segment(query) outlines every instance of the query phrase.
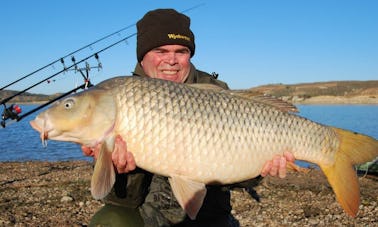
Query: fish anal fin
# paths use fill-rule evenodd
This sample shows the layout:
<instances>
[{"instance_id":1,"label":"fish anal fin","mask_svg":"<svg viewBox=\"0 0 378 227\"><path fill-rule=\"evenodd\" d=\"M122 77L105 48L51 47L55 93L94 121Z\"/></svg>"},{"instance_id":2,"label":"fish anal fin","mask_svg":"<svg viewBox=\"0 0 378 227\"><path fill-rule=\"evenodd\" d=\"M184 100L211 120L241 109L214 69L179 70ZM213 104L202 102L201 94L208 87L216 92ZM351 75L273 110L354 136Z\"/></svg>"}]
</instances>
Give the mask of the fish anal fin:
<instances>
[{"instance_id":1,"label":"fish anal fin","mask_svg":"<svg viewBox=\"0 0 378 227\"><path fill-rule=\"evenodd\" d=\"M191 219L194 220L196 217L203 203L203 201L206 195L207 190L205 184L187 179L183 177L177 176L169 177L169 181L173 192L180 205Z\"/></svg>"},{"instance_id":2,"label":"fish anal fin","mask_svg":"<svg viewBox=\"0 0 378 227\"><path fill-rule=\"evenodd\" d=\"M113 146L108 143L104 142L101 146L99 153L99 156L97 160L94 168L94 172L92 176L91 183L91 192L92 196L96 199L101 199L105 197L111 190L115 182L115 171L113 165L112 158L112 154Z\"/></svg>"}]
</instances>

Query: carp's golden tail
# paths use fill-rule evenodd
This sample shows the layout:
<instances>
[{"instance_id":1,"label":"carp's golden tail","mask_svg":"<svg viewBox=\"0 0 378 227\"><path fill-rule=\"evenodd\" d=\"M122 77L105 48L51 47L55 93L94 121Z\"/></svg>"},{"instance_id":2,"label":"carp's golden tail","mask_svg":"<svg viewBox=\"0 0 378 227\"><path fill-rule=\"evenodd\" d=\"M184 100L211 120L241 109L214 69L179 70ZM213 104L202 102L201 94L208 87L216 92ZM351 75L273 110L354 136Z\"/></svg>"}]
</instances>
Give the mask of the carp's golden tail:
<instances>
[{"instance_id":1,"label":"carp's golden tail","mask_svg":"<svg viewBox=\"0 0 378 227\"><path fill-rule=\"evenodd\" d=\"M339 149L335 156L335 161L333 165L325 165L319 164L327 178L335 193L338 201L346 212L354 218L357 214L360 203L360 193L358 179L353 165L365 163L372 160L378 156L378 140L371 137L336 128L332 128L337 134L340 141Z\"/></svg>"}]
</instances>

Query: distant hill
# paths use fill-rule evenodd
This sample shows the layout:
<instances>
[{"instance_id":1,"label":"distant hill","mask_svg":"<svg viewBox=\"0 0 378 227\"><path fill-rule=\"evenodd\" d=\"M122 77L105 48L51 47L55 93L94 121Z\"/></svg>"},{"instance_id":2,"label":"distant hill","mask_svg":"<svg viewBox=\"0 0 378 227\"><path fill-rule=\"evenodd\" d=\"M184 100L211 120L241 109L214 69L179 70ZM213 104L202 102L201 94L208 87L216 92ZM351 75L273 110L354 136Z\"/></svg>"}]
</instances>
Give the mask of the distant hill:
<instances>
[{"instance_id":1,"label":"distant hill","mask_svg":"<svg viewBox=\"0 0 378 227\"><path fill-rule=\"evenodd\" d=\"M294 103L378 103L378 80L374 80L372 81L338 81L326 82L304 83L287 85L283 84L272 84L255 87L246 90L252 94L258 93L269 95ZM28 93L26 92L16 97L10 101L11 103L40 102L51 100L60 94L49 95ZM5 90L0 91L0 101L17 93L17 91Z\"/></svg>"},{"instance_id":2,"label":"distant hill","mask_svg":"<svg viewBox=\"0 0 378 227\"><path fill-rule=\"evenodd\" d=\"M50 95L40 94L35 94L27 92L25 92L20 95L16 96L8 102L13 103L20 103L39 102L44 102L52 99L58 96L59 94ZM9 90L4 90L0 91L0 100L3 100L9 97L16 95L19 91Z\"/></svg>"},{"instance_id":3,"label":"distant hill","mask_svg":"<svg viewBox=\"0 0 378 227\"><path fill-rule=\"evenodd\" d=\"M282 84L273 84L260 86L249 89L252 92L256 93L256 92L273 96L296 103L378 103L378 79L373 81L338 81L326 82L304 83L288 85Z\"/></svg>"}]
</instances>

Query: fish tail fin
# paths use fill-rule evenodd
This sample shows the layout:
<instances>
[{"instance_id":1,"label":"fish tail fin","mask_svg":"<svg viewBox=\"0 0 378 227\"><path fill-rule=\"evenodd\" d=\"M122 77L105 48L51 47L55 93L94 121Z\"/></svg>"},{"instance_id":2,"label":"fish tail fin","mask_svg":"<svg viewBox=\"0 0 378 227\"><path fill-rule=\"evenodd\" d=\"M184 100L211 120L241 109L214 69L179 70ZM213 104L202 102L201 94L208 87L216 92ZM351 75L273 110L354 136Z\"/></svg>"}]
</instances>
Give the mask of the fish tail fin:
<instances>
[{"instance_id":1,"label":"fish tail fin","mask_svg":"<svg viewBox=\"0 0 378 227\"><path fill-rule=\"evenodd\" d=\"M113 166L112 157L112 153L114 145L114 138L111 138L110 141L104 141L101 146L98 159L97 159L91 181L91 193L94 199L101 199L105 197L111 190L115 182L115 171Z\"/></svg>"},{"instance_id":2,"label":"fish tail fin","mask_svg":"<svg viewBox=\"0 0 378 227\"><path fill-rule=\"evenodd\" d=\"M339 149L335 155L335 161L333 165L319 164L327 178L335 193L338 201L342 207L350 216L355 217L357 214L360 203L360 192L358 180L354 165L363 163L373 160L378 154L378 141L371 137L341 129L334 128L332 129L336 132L340 142Z\"/></svg>"}]
</instances>

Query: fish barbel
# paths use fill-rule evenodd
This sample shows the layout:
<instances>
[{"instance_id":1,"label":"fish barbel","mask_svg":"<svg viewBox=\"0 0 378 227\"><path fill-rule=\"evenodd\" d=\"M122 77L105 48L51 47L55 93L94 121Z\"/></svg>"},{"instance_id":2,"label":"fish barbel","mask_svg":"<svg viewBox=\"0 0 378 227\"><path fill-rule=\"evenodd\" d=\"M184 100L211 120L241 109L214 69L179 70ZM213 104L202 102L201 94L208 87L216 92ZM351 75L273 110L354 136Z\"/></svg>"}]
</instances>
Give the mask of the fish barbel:
<instances>
[{"instance_id":1,"label":"fish barbel","mask_svg":"<svg viewBox=\"0 0 378 227\"><path fill-rule=\"evenodd\" d=\"M364 163L378 157L378 141L371 137L340 129L322 125L255 100L234 95L230 92L200 89L198 85L193 86L155 79L134 77L117 77L103 82L94 87L63 99L37 116L31 123L32 127L40 132L42 141L48 139L74 142L90 147L102 144L91 181L91 191L94 198L101 199L109 193L115 181L115 175L111 157L114 146L114 137L119 134L126 142L129 151L133 153L137 166L151 172L168 177L175 196L180 204L193 220L201 206L206 193L205 185L218 184L230 184L253 178L259 175L265 162L272 159L277 154L281 155L286 151L292 152L296 159L303 160L317 164L325 174L336 195L338 201L346 212L353 217L357 215L360 200L358 179L354 168L355 164Z\"/></svg>"}]
</instances>

